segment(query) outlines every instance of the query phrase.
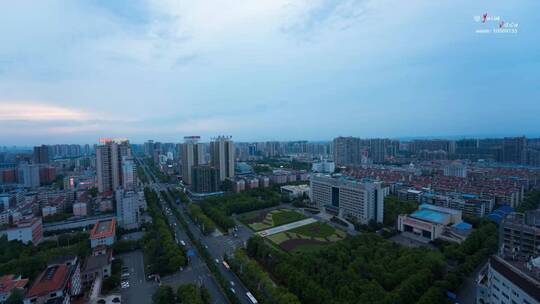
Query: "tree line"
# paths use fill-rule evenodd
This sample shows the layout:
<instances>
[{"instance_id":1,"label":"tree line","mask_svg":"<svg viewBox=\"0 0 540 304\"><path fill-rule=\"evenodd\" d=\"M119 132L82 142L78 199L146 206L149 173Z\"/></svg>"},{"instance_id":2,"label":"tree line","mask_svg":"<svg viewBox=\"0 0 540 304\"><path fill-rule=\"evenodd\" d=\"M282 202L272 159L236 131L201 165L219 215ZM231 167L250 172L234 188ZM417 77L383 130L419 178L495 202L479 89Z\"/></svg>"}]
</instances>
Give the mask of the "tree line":
<instances>
[{"instance_id":1,"label":"tree line","mask_svg":"<svg viewBox=\"0 0 540 304\"><path fill-rule=\"evenodd\" d=\"M153 273L166 274L172 273L176 271L181 267L187 265L187 259L185 249L179 246L176 242L166 219L158 205L159 199L156 193L149 188L145 188L144 193L148 208L148 212L152 218L152 224L149 231L145 235L140 243L142 246L146 263L149 271Z\"/></svg>"},{"instance_id":2,"label":"tree line","mask_svg":"<svg viewBox=\"0 0 540 304\"><path fill-rule=\"evenodd\" d=\"M210 304L211 300L210 295L208 291L205 287L198 287L193 284L183 284L185 285L180 285L175 293L172 287L164 285L159 287L153 295L152 298L154 304L172 304L176 303L185 304Z\"/></svg>"}]
</instances>

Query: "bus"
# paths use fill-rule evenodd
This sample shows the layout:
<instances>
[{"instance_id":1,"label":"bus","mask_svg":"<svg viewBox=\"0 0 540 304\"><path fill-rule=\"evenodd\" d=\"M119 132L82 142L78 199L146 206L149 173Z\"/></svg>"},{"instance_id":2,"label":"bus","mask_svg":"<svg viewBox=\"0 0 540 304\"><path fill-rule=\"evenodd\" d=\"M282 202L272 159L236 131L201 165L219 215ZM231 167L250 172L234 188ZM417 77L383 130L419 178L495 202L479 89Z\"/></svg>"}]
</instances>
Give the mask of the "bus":
<instances>
[{"instance_id":1,"label":"bus","mask_svg":"<svg viewBox=\"0 0 540 304\"><path fill-rule=\"evenodd\" d=\"M251 302L251 303L255 304L259 303L258 302L252 294L248 291L246 294L246 295Z\"/></svg>"}]
</instances>

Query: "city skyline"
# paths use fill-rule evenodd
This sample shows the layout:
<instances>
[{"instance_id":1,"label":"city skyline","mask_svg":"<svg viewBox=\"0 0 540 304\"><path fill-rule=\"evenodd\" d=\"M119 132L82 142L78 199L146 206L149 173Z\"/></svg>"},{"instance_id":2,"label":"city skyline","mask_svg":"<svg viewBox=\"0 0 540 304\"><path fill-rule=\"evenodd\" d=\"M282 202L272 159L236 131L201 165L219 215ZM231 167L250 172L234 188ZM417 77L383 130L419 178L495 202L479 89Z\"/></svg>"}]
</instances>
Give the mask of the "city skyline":
<instances>
[{"instance_id":1,"label":"city skyline","mask_svg":"<svg viewBox=\"0 0 540 304\"><path fill-rule=\"evenodd\" d=\"M337 136L382 137L399 138L418 135L427 137L470 136L538 136L536 117L540 110L535 80L540 78L537 56L540 46L536 39L540 30L534 25L540 5L537 1L524 1L518 5L502 1L488 2L444 1L436 5L418 1L397 4L389 1L326 1L294 2L288 0L206 4L198 2L152 1L139 0L110 3L69 2L21 2L4 4L0 16L5 24L0 31L3 41L0 45L0 142L11 145L33 145L59 142L90 143L103 136L126 136L136 143L151 138L162 141L180 141L184 135L199 134L205 138L219 134L232 134L237 141L294 140L328 140ZM515 34L480 34L478 30L500 25L492 18L519 25ZM487 24L478 18L488 13Z\"/></svg>"}]
</instances>

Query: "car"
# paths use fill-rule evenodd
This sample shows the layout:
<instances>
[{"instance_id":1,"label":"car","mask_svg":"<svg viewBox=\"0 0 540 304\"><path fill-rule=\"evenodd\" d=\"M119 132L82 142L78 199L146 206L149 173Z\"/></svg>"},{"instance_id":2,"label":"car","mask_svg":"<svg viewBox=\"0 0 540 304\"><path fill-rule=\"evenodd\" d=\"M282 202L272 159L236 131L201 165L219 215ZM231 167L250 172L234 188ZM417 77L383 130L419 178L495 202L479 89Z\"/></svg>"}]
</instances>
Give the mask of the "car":
<instances>
[{"instance_id":1,"label":"car","mask_svg":"<svg viewBox=\"0 0 540 304\"><path fill-rule=\"evenodd\" d=\"M231 287L230 289L232 293L236 294L236 293L235 289Z\"/></svg>"},{"instance_id":2,"label":"car","mask_svg":"<svg viewBox=\"0 0 540 304\"><path fill-rule=\"evenodd\" d=\"M130 286L129 282L125 281L124 280L121 284L121 288L123 289L131 287Z\"/></svg>"},{"instance_id":3,"label":"car","mask_svg":"<svg viewBox=\"0 0 540 304\"><path fill-rule=\"evenodd\" d=\"M219 261L216 257L215 261L218 265L219 263Z\"/></svg>"},{"instance_id":4,"label":"car","mask_svg":"<svg viewBox=\"0 0 540 304\"><path fill-rule=\"evenodd\" d=\"M233 281L232 281L230 281L231 286L233 286L234 288L235 284Z\"/></svg>"}]
</instances>

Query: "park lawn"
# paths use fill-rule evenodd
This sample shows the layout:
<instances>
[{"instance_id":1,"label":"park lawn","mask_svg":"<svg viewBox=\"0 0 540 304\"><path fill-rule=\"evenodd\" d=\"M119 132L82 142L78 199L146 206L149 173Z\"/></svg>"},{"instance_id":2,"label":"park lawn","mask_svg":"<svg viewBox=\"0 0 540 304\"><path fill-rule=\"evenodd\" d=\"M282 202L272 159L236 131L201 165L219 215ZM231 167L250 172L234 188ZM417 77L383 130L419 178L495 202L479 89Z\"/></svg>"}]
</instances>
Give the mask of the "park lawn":
<instances>
[{"instance_id":1,"label":"park lawn","mask_svg":"<svg viewBox=\"0 0 540 304\"><path fill-rule=\"evenodd\" d=\"M325 238L335 234L337 230L333 227L324 223L318 222L314 223L299 227L289 231L289 232L294 233L300 234L306 236L318 238Z\"/></svg>"},{"instance_id":2,"label":"park lawn","mask_svg":"<svg viewBox=\"0 0 540 304\"><path fill-rule=\"evenodd\" d=\"M302 220L306 218L305 216L295 211L287 210L275 210L278 212L272 212L272 219L274 226L274 227L284 225L289 223L296 222Z\"/></svg>"},{"instance_id":3,"label":"park lawn","mask_svg":"<svg viewBox=\"0 0 540 304\"><path fill-rule=\"evenodd\" d=\"M287 240L289 240L289 237L283 232L266 237L268 238L268 239L276 244L279 244Z\"/></svg>"},{"instance_id":4,"label":"park lawn","mask_svg":"<svg viewBox=\"0 0 540 304\"><path fill-rule=\"evenodd\" d=\"M263 211L256 211L245 213L238 216L238 220L243 223L250 228L255 231L259 231L283 225L305 219L305 216L295 211L284 209L279 209L277 210L273 210L267 213L265 217L261 220L256 222L253 221L261 217L265 212Z\"/></svg>"},{"instance_id":5,"label":"park lawn","mask_svg":"<svg viewBox=\"0 0 540 304\"><path fill-rule=\"evenodd\" d=\"M252 230L257 231L265 230L273 227L273 226L260 222L257 223L249 224L248 225Z\"/></svg>"}]
</instances>

